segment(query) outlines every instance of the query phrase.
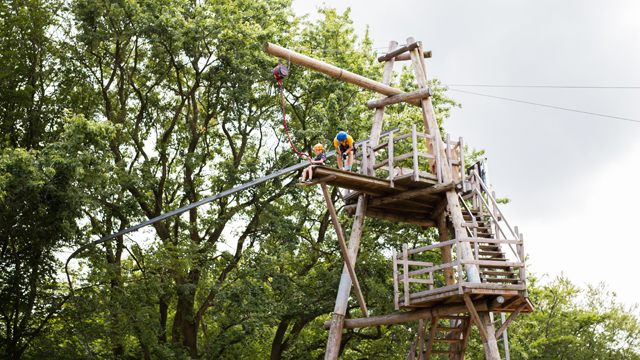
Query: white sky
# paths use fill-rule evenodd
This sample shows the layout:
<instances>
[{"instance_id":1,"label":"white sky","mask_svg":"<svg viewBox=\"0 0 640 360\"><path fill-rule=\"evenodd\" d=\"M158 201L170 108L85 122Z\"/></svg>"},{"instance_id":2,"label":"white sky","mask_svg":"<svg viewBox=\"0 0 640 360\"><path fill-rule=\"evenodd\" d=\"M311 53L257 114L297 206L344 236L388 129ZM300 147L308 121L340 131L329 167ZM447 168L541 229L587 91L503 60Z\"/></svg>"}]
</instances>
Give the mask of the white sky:
<instances>
[{"instance_id":1,"label":"white sky","mask_svg":"<svg viewBox=\"0 0 640 360\"><path fill-rule=\"evenodd\" d=\"M463 109L455 109L445 126L455 139L462 135L468 144L486 150L493 187L499 197L508 196L513 202L503 208L510 223L518 225L524 235L526 252L530 255L530 270L539 274L558 275L562 272L578 285L605 283L628 305L639 302L640 288L634 286L640 249L639 218L640 195L637 184L640 180L640 123L612 119L534 106L451 91L450 95L463 105ZM296 0L293 7L299 15L315 12L323 3L343 13L349 6L357 33L362 36L368 24L375 47L386 47L391 39L404 44L408 36L423 41L425 49L433 51L433 58L426 61L428 76L438 78L445 84L556 85L575 86L640 86L640 1L435 1L327 0L323 1ZM471 87L454 87L462 90L632 119L640 120L640 89L526 89Z\"/></svg>"}]
</instances>

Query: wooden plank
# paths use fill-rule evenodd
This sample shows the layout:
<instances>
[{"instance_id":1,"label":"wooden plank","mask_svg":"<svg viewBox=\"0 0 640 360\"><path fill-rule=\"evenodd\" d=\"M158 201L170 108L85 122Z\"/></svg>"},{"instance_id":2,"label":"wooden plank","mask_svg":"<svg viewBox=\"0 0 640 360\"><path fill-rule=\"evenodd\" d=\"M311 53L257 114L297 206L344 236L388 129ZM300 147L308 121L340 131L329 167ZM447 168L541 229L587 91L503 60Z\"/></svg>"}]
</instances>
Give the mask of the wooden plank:
<instances>
[{"instance_id":1,"label":"wooden plank","mask_svg":"<svg viewBox=\"0 0 640 360\"><path fill-rule=\"evenodd\" d=\"M464 238L459 240L461 242L485 243L492 244L513 244L522 245L523 243L522 241L516 240L493 239L481 238Z\"/></svg>"},{"instance_id":2,"label":"wooden plank","mask_svg":"<svg viewBox=\"0 0 640 360\"><path fill-rule=\"evenodd\" d=\"M430 187L405 191L398 194L390 195L384 197L373 199L369 202L371 207L376 207L402 200L406 200L421 196L440 194L451 189L455 188L455 182L450 182L445 184L439 184Z\"/></svg>"},{"instance_id":3,"label":"wooden plank","mask_svg":"<svg viewBox=\"0 0 640 360\"><path fill-rule=\"evenodd\" d=\"M516 284L499 284L479 283L465 282L460 285L466 288L484 289L505 290L526 290L526 285Z\"/></svg>"},{"instance_id":4,"label":"wooden plank","mask_svg":"<svg viewBox=\"0 0 640 360\"><path fill-rule=\"evenodd\" d=\"M434 282L433 280L427 279L417 279L409 278L408 281L410 283L414 283L429 284L433 284Z\"/></svg>"},{"instance_id":5,"label":"wooden plank","mask_svg":"<svg viewBox=\"0 0 640 360\"><path fill-rule=\"evenodd\" d=\"M378 56L378 61L381 62L391 60L397 56L404 53L416 48L420 46L421 42L417 41L419 42L414 42L395 50L388 53L379 57Z\"/></svg>"},{"instance_id":6,"label":"wooden plank","mask_svg":"<svg viewBox=\"0 0 640 360\"><path fill-rule=\"evenodd\" d=\"M468 264L477 265L488 267L493 266L499 266L503 267L505 266L516 267L523 266L523 263L519 262L506 262L500 261L480 260L464 260L460 261L464 264Z\"/></svg>"},{"instance_id":7,"label":"wooden plank","mask_svg":"<svg viewBox=\"0 0 640 360\"><path fill-rule=\"evenodd\" d=\"M424 266L429 267L433 266L433 263L429 262L413 261L407 261L408 265L411 266Z\"/></svg>"},{"instance_id":8,"label":"wooden plank","mask_svg":"<svg viewBox=\"0 0 640 360\"><path fill-rule=\"evenodd\" d=\"M438 288L431 290L426 290L421 292L415 293L410 296L413 298L418 298L423 296L441 293L453 290L456 290L460 287L456 284L452 285L451 285Z\"/></svg>"},{"instance_id":9,"label":"wooden plank","mask_svg":"<svg viewBox=\"0 0 640 360\"><path fill-rule=\"evenodd\" d=\"M400 90L353 73L329 64L281 47L271 43L267 42L263 46L263 51L268 54L284 59L292 63L300 65L354 85L388 96L398 95L404 93ZM409 103L420 107L420 100L413 100Z\"/></svg>"},{"instance_id":10,"label":"wooden plank","mask_svg":"<svg viewBox=\"0 0 640 360\"><path fill-rule=\"evenodd\" d=\"M407 223L421 226L430 227L435 226L435 222L432 220L418 218L406 216L384 212L379 211L367 210L366 212L366 216L369 217L384 220Z\"/></svg>"},{"instance_id":11,"label":"wooden plank","mask_svg":"<svg viewBox=\"0 0 640 360\"><path fill-rule=\"evenodd\" d=\"M313 182L308 183L296 184L298 186L308 186L315 185L319 183L328 181L332 180L336 178L335 174L332 174L325 176L312 181Z\"/></svg>"},{"instance_id":12,"label":"wooden plank","mask_svg":"<svg viewBox=\"0 0 640 360\"><path fill-rule=\"evenodd\" d=\"M504 324L500 327L498 331L496 331L495 336L497 338L501 337L500 336L506 329L515 318L524 308L527 304L528 303L524 302L517 307L515 311L511 314Z\"/></svg>"},{"instance_id":13,"label":"wooden plank","mask_svg":"<svg viewBox=\"0 0 640 360\"><path fill-rule=\"evenodd\" d=\"M345 262L354 287L355 292L364 317L369 317L365 301L360 288L355 272L354 267L349 258L348 254L348 250L339 221L336 214L329 192L325 183L321 183L321 187L323 192L334 228L336 232Z\"/></svg>"},{"instance_id":14,"label":"wooden plank","mask_svg":"<svg viewBox=\"0 0 640 360\"><path fill-rule=\"evenodd\" d=\"M469 296L465 294L463 297L464 301L467 306L469 312L470 312L471 316L474 320L482 338L483 342L487 342L488 336L484 327L484 325L481 321L475 307Z\"/></svg>"},{"instance_id":15,"label":"wooden plank","mask_svg":"<svg viewBox=\"0 0 640 360\"><path fill-rule=\"evenodd\" d=\"M408 262L407 245L405 242L403 245L403 267L404 285L404 289L405 297L404 301L405 305L410 305L410 295L409 280L408 282L409 277Z\"/></svg>"},{"instance_id":16,"label":"wooden plank","mask_svg":"<svg viewBox=\"0 0 640 360\"><path fill-rule=\"evenodd\" d=\"M399 103L400 102L406 102L411 100L427 98L433 95L433 91L430 87L426 89L422 89L410 92L392 96L376 100L371 100L367 102L367 106L369 109L378 108L383 106L387 106Z\"/></svg>"},{"instance_id":17,"label":"wooden plank","mask_svg":"<svg viewBox=\"0 0 640 360\"><path fill-rule=\"evenodd\" d=\"M394 247L392 250L393 273L394 297L394 301L395 309L397 311L399 310L398 299L398 283L397 264L396 251Z\"/></svg>"},{"instance_id":18,"label":"wooden plank","mask_svg":"<svg viewBox=\"0 0 640 360\"><path fill-rule=\"evenodd\" d=\"M411 271L409 272L409 276L415 276L441 270L444 269L453 267L457 266L458 261L450 263L444 264L443 264L427 268ZM400 279L404 279L404 273L403 275L399 275Z\"/></svg>"},{"instance_id":19,"label":"wooden plank","mask_svg":"<svg viewBox=\"0 0 640 360\"><path fill-rule=\"evenodd\" d=\"M410 250L409 251L409 255L413 254L431 250L445 246L454 244L458 241L455 239L451 240L450 240L431 245L420 247ZM399 256L399 260L401 258L400 254Z\"/></svg>"},{"instance_id":20,"label":"wooden plank","mask_svg":"<svg viewBox=\"0 0 640 360\"><path fill-rule=\"evenodd\" d=\"M446 303L448 304L453 302L452 298L460 294L460 292L457 288L456 290L447 292L429 295L424 296L417 298L412 299L412 303L418 307L422 307L421 303L422 304L429 301L435 301L439 303L444 299L449 298ZM399 307L403 308L402 302Z\"/></svg>"},{"instance_id":21,"label":"wooden plank","mask_svg":"<svg viewBox=\"0 0 640 360\"><path fill-rule=\"evenodd\" d=\"M314 170L319 174L326 175L333 174L337 177L335 181L342 180L350 180L359 183L364 183L378 186L389 189L389 180L376 178L372 176L360 174L344 171L337 169L326 167L319 167ZM401 191L406 191L411 189L405 186L396 186L396 190Z\"/></svg>"}]
</instances>

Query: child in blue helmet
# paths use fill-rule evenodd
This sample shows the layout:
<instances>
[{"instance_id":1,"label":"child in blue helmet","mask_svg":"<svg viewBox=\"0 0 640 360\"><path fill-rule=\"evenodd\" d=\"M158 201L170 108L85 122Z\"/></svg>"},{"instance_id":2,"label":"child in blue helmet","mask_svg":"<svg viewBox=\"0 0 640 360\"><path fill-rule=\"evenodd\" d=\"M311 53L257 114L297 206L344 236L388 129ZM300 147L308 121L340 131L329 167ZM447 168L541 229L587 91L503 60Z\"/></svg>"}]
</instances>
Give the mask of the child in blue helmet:
<instances>
[{"instance_id":1,"label":"child in blue helmet","mask_svg":"<svg viewBox=\"0 0 640 360\"><path fill-rule=\"evenodd\" d=\"M337 158L338 162L338 168L344 170L351 171L354 157L354 142L352 137L348 135L343 131L340 131L336 136L334 140L334 145L336 149ZM348 166L346 169L343 165L343 159L346 159L348 156Z\"/></svg>"}]
</instances>

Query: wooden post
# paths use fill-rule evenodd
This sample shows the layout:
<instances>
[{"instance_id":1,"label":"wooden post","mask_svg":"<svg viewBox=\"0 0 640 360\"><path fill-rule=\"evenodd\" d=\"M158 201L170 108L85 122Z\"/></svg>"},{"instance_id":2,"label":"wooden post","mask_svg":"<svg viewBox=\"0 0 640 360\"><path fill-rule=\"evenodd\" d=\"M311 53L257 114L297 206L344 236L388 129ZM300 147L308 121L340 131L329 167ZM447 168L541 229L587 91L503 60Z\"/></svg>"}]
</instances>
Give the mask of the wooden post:
<instances>
[{"instance_id":1,"label":"wooden post","mask_svg":"<svg viewBox=\"0 0 640 360\"><path fill-rule=\"evenodd\" d=\"M465 171L464 152L465 152L464 147L463 138L459 136L459 151L460 167L459 165L460 171L460 178L463 183L464 183L465 175ZM463 187L463 191L465 190Z\"/></svg>"},{"instance_id":2,"label":"wooden post","mask_svg":"<svg viewBox=\"0 0 640 360\"><path fill-rule=\"evenodd\" d=\"M393 136L394 134L392 130L389 134L388 147L388 163L389 169L390 187L394 189L394 179L395 175L394 162L394 143Z\"/></svg>"},{"instance_id":3,"label":"wooden post","mask_svg":"<svg viewBox=\"0 0 640 360\"><path fill-rule=\"evenodd\" d=\"M404 305L406 306L410 305L410 294L409 281L408 256L408 252L407 245L405 242L403 245L403 272L404 288L405 298Z\"/></svg>"},{"instance_id":4,"label":"wooden post","mask_svg":"<svg viewBox=\"0 0 640 360\"><path fill-rule=\"evenodd\" d=\"M476 324L478 328L483 327L485 328L486 340L483 339L483 346L485 353L485 360L501 360L495 334L495 329L493 324L490 319L489 312L487 311L479 311L478 315L482 322L478 324Z\"/></svg>"},{"instance_id":5,"label":"wooden post","mask_svg":"<svg viewBox=\"0 0 640 360\"><path fill-rule=\"evenodd\" d=\"M422 320L424 319L419 319L419 325L418 323L419 333L419 342L418 359L420 360L424 360L423 356L424 350L424 342L425 332L426 322Z\"/></svg>"},{"instance_id":6,"label":"wooden post","mask_svg":"<svg viewBox=\"0 0 640 360\"><path fill-rule=\"evenodd\" d=\"M450 236L446 222L446 216L445 212L441 212L437 217L436 220L439 236L439 241L444 242L450 240ZM441 248L442 263L444 264L453 262L452 253L452 246L448 245ZM444 271L445 285L451 285L455 284L454 269L452 268L445 268Z\"/></svg>"},{"instance_id":7,"label":"wooden post","mask_svg":"<svg viewBox=\"0 0 640 360\"><path fill-rule=\"evenodd\" d=\"M412 140L412 148L414 177L414 181L419 181L418 155L417 142L416 124L412 124L412 134L411 132Z\"/></svg>"},{"instance_id":8,"label":"wooden post","mask_svg":"<svg viewBox=\"0 0 640 360\"><path fill-rule=\"evenodd\" d=\"M398 291L398 284L397 263L397 253L394 247L392 250L393 277L394 289L394 302L395 310L397 311L401 310L399 309L398 296L399 296Z\"/></svg>"},{"instance_id":9,"label":"wooden post","mask_svg":"<svg viewBox=\"0 0 640 360\"><path fill-rule=\"evenodd\" d=\"M327 205L333 225L337 235L343 256L345 261L345 265L352 281L356 295L364 317L368 317L368 313L365 301L360 288L355 272L354 265L350 260L348 256L348 251L339 221L336 214L331 197L328 191L326 184L323 182L321 186Z\"/></svg>"},{"instance_id":10,"label":"wooden post","mask_svg":"<svg viewBox=\"0 0 640 360\"><path fill-rule=\"evenodd\" d=\"M332 324L339 322L340 326L332 326L329 332L325 355L325 360L336 360L339 356L344 317L346 313L351 284L350 277L345 273L346 269L343 269L337 296L336 303L332 317ZM339 71L339 75L333 70L333 75L329 75L363 87L362 83L363 81L371 85L369 89L381 93L385 91L387 96L400 94L402 91L391 88L388 84L390 83L394 62L393 59L386 62L383 75L382 84L370 80L342 70L335 67L329 66ZM354 264L357 257L368 201L368 197L364 195L360 195L357 203L356 212L354 216L351 234L349 244L349 258ZM369 144L373 147L378 145L383 122L383 116L385 111L385 107L380 107L376 109L374 116ZM389 52L395 50L398 44L392 40L389 45ZM349 74L354 75L360 79L347 80ZM317 65L327 64L320 62ZM382 94L379 98L384 98ZM363 162L365 155L363 152ZM347 78L343 77L346 73Z\"/></svg>"},{"instance_id":11,"label":"wooden post","mask_svg":"<svg viewBox=\"0 0 640 360\"><path fill-rule=\"evenodd\" d=\"M464 219L461 211L457 194L455 190L451 190L446 193L452 223L456 234L456 238L467 238L466 234L462 224L464 224ZM422 100L421 106L423 113L425 131L434 136L434 142L441 142L440 134L432 103L430 98ZM419 56L419 50L415 49L410 52L414 72L419 88L423 89L428 88L427 80ZM471 249L470 244L465 242L458 245L458 256L464 260L472 259L473 255ZM478 267L474 265L467 265L466 268L468 282L480 282ZM446 166L442 172L444 182L448 182L452 181L452 176L450 171ZM440 159L446 159L446 155L440 146L440 151L435 155ZM409 44L415 42L411 36L407 41Z\"/></svg>"}]
</instances>

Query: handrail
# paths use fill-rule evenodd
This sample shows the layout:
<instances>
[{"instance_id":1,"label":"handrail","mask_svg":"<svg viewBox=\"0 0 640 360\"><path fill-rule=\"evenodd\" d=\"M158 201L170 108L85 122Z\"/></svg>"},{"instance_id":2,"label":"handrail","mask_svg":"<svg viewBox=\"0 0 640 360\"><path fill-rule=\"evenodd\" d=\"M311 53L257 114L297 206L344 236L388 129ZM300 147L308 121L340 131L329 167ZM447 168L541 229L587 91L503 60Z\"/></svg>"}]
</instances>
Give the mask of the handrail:
<instances>
[{"instance_id":1,"label":"handrail","mask_svg":"<svg viewBox=\"0 0 640 360\"><path fill-rule=\"evenodd\" d=\"M489 193L488 189L482 180L477 173L476 170L472 170L473 174L475 178L480 184L484 189L487 194L487 196L493 203L495 208L499 213L502 218L513 236L516 240L520 240L520 238L513 230L508 223L504 215L501 211L495 200ZM480 193L478 197L479 197L487 209L488 213L492 217L497 228L504 236L506 240L507 237L505 233L499 223L498 219L493 212L486 201ZM510 243L509 246L513 253L520 261L525 261L520 256L513 248Z\"/></svg>"},{"instance_id":2,"label":"handrail","mask_svg":"<svg viewBox=\"0 0 640 360\"><path fill-rule=\"evenodd\" d=\"M476 178L485 191L487 195L487 196L492 202L495 206L505 223L514 237L519 240L519 235L515 233L511 227L506 219L506 218L500 209L496 201L491 195L488 188L484 183L481 178L478 174L475 169L473 170L472 170ZM489 211L490 209L488 208L488 204L487 207ZM479 197L482 198L482 196Z\"/></svg>"}]
</instances>

